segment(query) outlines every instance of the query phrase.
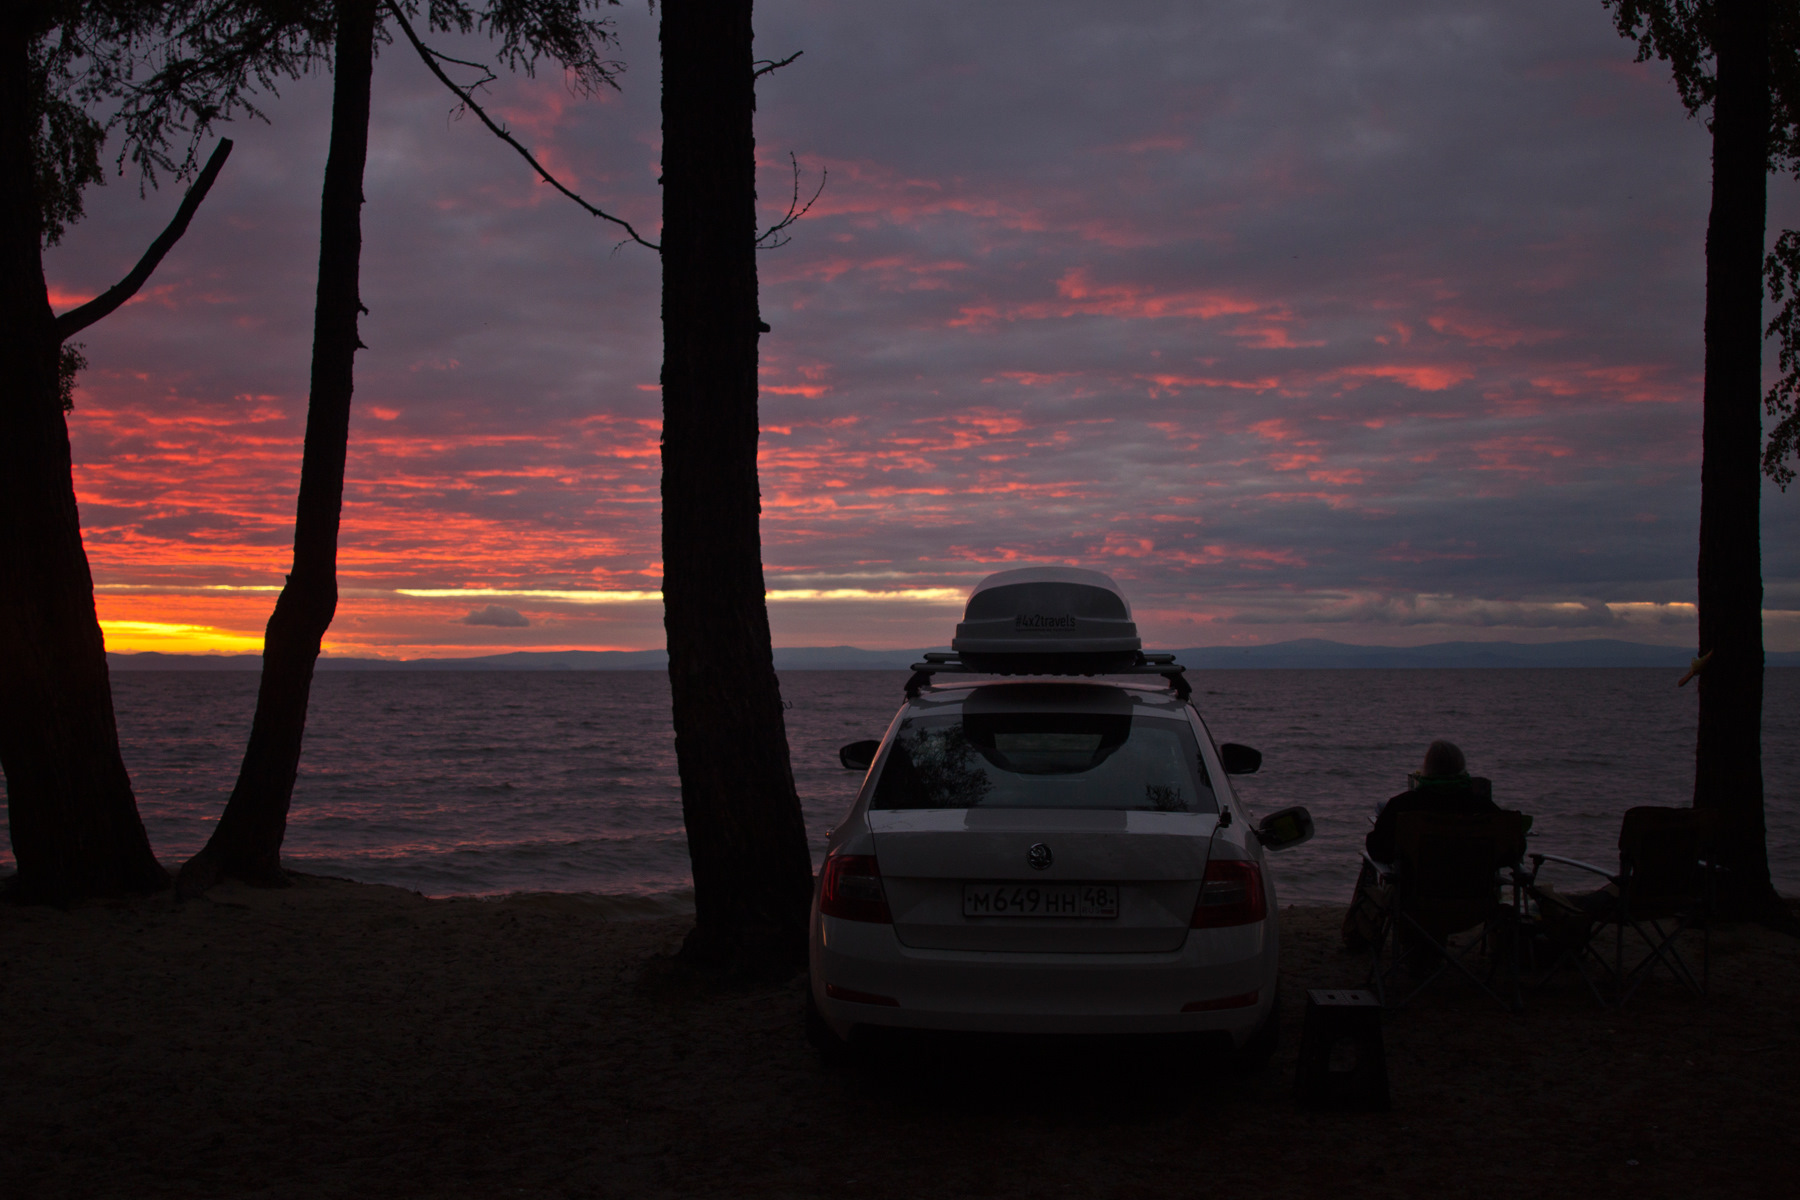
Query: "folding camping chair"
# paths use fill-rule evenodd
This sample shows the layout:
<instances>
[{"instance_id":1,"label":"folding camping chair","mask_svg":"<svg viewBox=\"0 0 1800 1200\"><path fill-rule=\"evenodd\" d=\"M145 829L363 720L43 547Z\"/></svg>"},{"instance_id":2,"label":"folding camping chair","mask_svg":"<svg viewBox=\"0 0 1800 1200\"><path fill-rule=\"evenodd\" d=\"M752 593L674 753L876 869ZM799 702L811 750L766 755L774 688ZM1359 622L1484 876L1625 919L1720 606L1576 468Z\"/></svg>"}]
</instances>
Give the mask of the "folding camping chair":
<instances>
[{"instance_id":1,"label":"folding camping chair","mask_svg":"<svg viewBox=\"0 0 1800 1200\"><path fill-rule=\"evenodd\" d=\"M1527 893L1538 904L1540 927L1556 954L1541 982L1546 981L1564 965L1574 965L1597 999L1605 1002L1596 974L1610 987L1616 1004L1623 1005L1659 963L1677 981L1699 997L1707 994L1710 962L1710 910L1714 877L1705 846L1715 825L1714 813L1686 808L1639 806L1625 812L1619 837L1620 865L1616 874L1588 863L1556 855L1532 853ZM1607 879L1605 888L1580 896L1565 895L1535 880L1546 861L1573 867ZM1702 932L1701 967L1698 977L1681 954L1676 938L1692 928ZM1627 926L1648 949L1628 971L1625 966ZM1614 934L1610 957L1596 946L1608 925Z\"/></svg>"},{"instance_id":2,"label":"folding camping chair","mask_svg":"<svg viewBox=\"0 0 1800 1200\"><path fill-rule=\"evenodd\" d=\"M1387 903L1367 981L1385 1006L1398 1009L1452 969L1509 1010L1520 1011L1517 928L1519 867L1525 848L1526 817L1516 810L1474 814L1404 813L1396 824L1396 862L1386 865L1363 856L1386 887ZM1417 981L1406 995L1389 1003L1389 989L1403 969L1412 973ZM1483 946L1491 952L1491 963L1484 977L1471 968L1469 960ZM1478 927L1480 934L1458 945L1454 936ZM1511 896L1502 896L1502 871L1510 873ZM1507 994L1495 989L1497 975Z\"/></svg>"}]
</instances>

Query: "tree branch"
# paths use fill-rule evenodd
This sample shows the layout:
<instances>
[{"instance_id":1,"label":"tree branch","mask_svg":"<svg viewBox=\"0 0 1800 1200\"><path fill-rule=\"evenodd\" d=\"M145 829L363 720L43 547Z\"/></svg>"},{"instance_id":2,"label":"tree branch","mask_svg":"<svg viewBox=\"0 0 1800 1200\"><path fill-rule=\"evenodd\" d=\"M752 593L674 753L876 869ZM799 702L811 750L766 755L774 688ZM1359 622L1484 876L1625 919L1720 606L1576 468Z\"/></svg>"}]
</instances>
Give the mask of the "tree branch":
<instances>
[{"instance_id":1,"label":"tree branch","mask_svg":"<svg viewBox=\"0 0 1800 1200\"><path fill-rule=\"evenodd\" d=\"M427 67L459 100L462 105L473 112L490 131L514 148L537 173L539 177L589 213L624 229L630 240L660 253L661 246L643 238L628 221L614 216L591 204L559 181L540 164L528 149L492 119L474 99L471 93L454 82L439 65L440 60L460 62L438 54L422 43L395 0L384 0L385 6L393 16Z\"/></svg>"},{"instance_id":2,"label":"tree branch","mask_svg":"<svg viewBox=\"0 0 1800 1200\"><path fill-rule=\"evenodd\" d=\"M754 79L773 72L791 64L805 52L799 51L783 59L777 60L758 60L752 64L757 68L752 75Z\"/></svg>"},{"instance_id":3,"label":"tree branch","mask_svg":"<svg viewBox=\"0 0 1800 1200\"><path fill-rule=\"evenodd\" d=\"M188 190L172 221L155 240L129 274L101 295L55 318L54 328L60 343L107 316L127 302L145 283L168 252L185 233L194 214L210 190L233 146L231 139L221 139L204 168Z\"/></svg>"},{"instance_id":4,"label":"tree branch","mask_svg":"<svg viewBox=\"0 0 1800 1200\"><path fill-rule=\"evenodd\" d=\"M801 206L799 199L801 172L795 155L790 152L793 174L793 192L787 212L782 219L758 236L754 243L758 249L772 249L786 244L791 238L777 238L780 232L805 216L822 193L829 173L822 167L820 183L813 196Z\"/></svg>"}]
</instances>

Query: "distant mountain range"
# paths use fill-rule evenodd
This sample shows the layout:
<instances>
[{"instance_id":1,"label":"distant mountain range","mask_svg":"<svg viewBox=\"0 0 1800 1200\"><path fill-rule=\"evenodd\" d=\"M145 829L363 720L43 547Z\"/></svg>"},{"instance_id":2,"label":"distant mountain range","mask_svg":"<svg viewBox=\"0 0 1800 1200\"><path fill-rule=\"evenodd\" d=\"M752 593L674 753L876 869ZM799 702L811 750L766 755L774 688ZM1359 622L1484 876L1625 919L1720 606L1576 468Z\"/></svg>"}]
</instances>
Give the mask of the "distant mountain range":
<instances>
[{"instance_id":1,"label":"distant mountain range","mask_svg":"<svg viewBox=\"0 0 1800 1200\"><path fill-rule=\"evenodd\" d=\"M1692 652L1681 648L1599 639L1547 643L1449 642L1412 647L1361 646L1318 639L1302 639L1257 646L1192 648L1174 651L1179 661L1190 669L1298 669L1686 667ZM321 656L318 671L472 670L665 670L668 655L661 649L637 651L523 651L475 657L396 660ZM848 646L775 649L774 658L778 670L905 670L923 651L871 651ZM134 654L108 654L109 665L115 670L258 670L262 661L256 655L179 655L150 652ZM1800 667L1800 652L1769 652L1765 658L1769 667Z\"/></svg>"}]
</instances>

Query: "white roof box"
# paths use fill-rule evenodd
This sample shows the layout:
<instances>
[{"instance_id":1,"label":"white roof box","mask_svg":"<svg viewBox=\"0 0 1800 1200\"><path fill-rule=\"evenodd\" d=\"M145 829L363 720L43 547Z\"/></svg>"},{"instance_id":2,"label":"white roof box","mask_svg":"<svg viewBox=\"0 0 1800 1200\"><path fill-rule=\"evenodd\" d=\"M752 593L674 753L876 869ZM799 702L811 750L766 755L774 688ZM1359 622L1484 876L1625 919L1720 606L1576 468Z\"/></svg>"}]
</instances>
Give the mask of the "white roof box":
<instances>
[{"instance_id":1,"label":"white roof box","mask_svg":"<svg viewBox=\"0 0 1800 1200\"><path fill-rule=\"evenodd\" d=\"M951 645L962 663L974 670L1007 674L1038 673L1090 673L1129 666L1138 662L1142 644L1126 598L1111 577L1096 571L1058 566L1034 566L989 575L971 594Z\"/></svg>"}]
</instances>

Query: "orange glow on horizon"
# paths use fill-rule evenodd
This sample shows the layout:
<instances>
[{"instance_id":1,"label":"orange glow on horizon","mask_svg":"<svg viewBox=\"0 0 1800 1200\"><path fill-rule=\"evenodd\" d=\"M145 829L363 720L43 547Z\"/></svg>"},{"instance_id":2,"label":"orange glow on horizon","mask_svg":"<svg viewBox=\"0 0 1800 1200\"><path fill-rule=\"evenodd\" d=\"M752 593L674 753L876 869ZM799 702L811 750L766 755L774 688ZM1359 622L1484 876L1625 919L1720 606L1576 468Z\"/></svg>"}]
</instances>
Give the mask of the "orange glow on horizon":
<instances>
[{"instance_id":1,"label":"orange glow on horizon","mask_svg":"<svg viewBox=\"0 0 1800 1200\"><path fill-rule=\"evenodd\" d=\"M184 655L261 654L263 642L262 635L248 635L207 625L131 620L101 620L106 650L116 653L158 652Z\"/></svg>"}]
</instances>

